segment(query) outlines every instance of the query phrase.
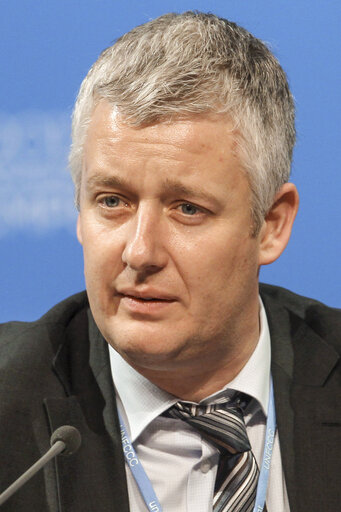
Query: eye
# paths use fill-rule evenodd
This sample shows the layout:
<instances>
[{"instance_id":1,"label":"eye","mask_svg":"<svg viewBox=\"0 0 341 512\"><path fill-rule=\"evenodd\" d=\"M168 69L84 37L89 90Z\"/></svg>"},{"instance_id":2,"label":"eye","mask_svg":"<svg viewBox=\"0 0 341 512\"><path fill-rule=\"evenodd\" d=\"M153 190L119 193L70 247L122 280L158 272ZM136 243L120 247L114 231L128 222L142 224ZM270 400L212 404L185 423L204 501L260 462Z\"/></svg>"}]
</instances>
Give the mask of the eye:
<instances>
[{"instance_id":1,"label":"eye","mask_svg":"<svg viewBox=\"0 0 341 512\"><path fill-rule=\"evenodd\" d=\"M119 206L122 201L118 196L107 196L103 198L102 198L100 202L106 207L109 208L114 208L118 206Z\"/></svg>"},{"instance_id":2,"label":"eye","mask_svg":"<svg viewBox=\"0 0 341 512\"><path fill-rule=\"evenodd\" d=\"M200 212L199 208L190 203L184 203L178 206L180 207L181 211L183 214L192 216Z\"/></svg>"}]
</instances>

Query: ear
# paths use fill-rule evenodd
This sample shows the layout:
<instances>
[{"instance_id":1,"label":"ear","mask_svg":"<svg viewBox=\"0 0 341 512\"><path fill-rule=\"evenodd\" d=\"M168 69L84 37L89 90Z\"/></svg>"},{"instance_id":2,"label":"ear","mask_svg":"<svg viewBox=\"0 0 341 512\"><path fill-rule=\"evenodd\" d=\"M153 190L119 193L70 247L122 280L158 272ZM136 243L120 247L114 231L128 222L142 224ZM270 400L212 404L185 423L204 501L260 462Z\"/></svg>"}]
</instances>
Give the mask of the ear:
<instances>
[{"instance_id":1,"label":"ear","mask_svg":"<svg viewBox=\"0 0 341 512\"><path fill-rule=\"evenodd\" d=\"M82 245L83 241L82 238L81 221L80 214L78 214L77 223L76 231L77 235L77 238L80 244Z\"/></svg>"},{"instance_id":2,"label":"ear","mask_svg":"<svg viewBox=\"0 0 341 512\"><path fill-rule=\"evenodd\" d=\"M298 211L299 199L298 193L294 184L290 183L284 184L276 195L273 205L267 214L260 232L260 236L259 265L266 265L275 261L283 252L290 238L291 233L294 220Z\"/></svg>"}]
</instances>

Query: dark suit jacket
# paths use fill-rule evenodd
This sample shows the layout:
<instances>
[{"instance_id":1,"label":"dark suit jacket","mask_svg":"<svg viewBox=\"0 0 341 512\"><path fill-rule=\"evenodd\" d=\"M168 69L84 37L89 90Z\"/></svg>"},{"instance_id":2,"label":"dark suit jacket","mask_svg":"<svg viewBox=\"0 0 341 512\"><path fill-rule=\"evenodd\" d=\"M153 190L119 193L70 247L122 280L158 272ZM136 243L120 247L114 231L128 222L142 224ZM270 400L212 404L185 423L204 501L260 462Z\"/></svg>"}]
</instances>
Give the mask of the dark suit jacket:
<instances>
[{"instance_id":1,"label":"dark suit jacket","mask_svg":"<svg viewBox=\"0 0 341 512\"><path fill-rule=\"evenodd\" d=\"M50 436L53 430L64 424L76 425L82 436L82 446L76 454L68 458L61 456L51 462L2 507L3 512L129 512L124 464L107 346L92 319L85 293L80 293L57 305L37 322L4 324L0 329L0 486L1 492L48 449ZM269 322L272 344L272 366L278 427L291 512L338 512L340 508L340 407L340 348L341 318L340 311L329 308L315 301L301 297L279 288L262 285L261 292Z\"/></svg>"}]
</instances>

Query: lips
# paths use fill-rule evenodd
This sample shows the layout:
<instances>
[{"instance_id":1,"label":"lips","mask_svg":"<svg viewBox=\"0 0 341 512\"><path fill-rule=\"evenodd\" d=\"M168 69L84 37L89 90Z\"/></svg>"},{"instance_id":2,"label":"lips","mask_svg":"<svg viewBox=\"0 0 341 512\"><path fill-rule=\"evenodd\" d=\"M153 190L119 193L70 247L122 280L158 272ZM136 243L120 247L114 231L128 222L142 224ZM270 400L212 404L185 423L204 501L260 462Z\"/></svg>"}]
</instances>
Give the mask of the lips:
<instances>
[{"instance_id":1,"label":"lips","mask_svg":"<svg viewBox=\"0 0 341 512\"><path fill-rule=\"evenodd\" d=\"M172 300L170 299L163 299L156 297L141 297L130 295L122 295L122 297L125 297L140 301L141 302L154 302L161 301L168 302L172 302Z\"/></svg>"},{"instance_id":2,"label":"lips","mask_svg":"<svg viewBox=\"0 0 341 512\"><path fill-rule=\"evenodd\" d=\"M142 302L147 302L158 301L171 302L177 300L176 297L161 291L152 289L141 290L129 289L121 289L116 291L119 296L139 300Z\"/></svg>"},{"instance_id":3,"label":"lips","mask_svg":"<svg viewBox=\"0 0 341 512\"><path fill-rule=\"evenodd\" d=\"M120 299L120 305L127 311L132 314L143 315L155 315L165 311L175 303L177 302L177 298L169 294L159 290L149 288L144 290L128 289L123 289L117 290L117 295Z\"/></svg>"}]
</instances>

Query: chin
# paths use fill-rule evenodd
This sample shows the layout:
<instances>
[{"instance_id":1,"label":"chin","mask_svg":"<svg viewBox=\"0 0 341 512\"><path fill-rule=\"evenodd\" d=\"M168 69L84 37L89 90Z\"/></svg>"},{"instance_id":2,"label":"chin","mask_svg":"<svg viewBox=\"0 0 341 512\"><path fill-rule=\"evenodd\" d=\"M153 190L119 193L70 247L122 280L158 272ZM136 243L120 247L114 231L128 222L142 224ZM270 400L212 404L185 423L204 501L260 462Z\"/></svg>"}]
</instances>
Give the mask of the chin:
<instances>
[{"instance_id":1,"label":"chin","mask_svg":"<svg viewBox=\"0 0 341 512\"><path fill-rule=\"evenodd\" d=\"M106 338L110 344L127 362L133 366L139 366L152 369L163 368L168 363L173 364L178 360L185 349L184 342L172 340L172 343L159 333L154 335L144 333L143 337L140 333L121 334L111 336Z\"/></svg>"}]
</instances>

